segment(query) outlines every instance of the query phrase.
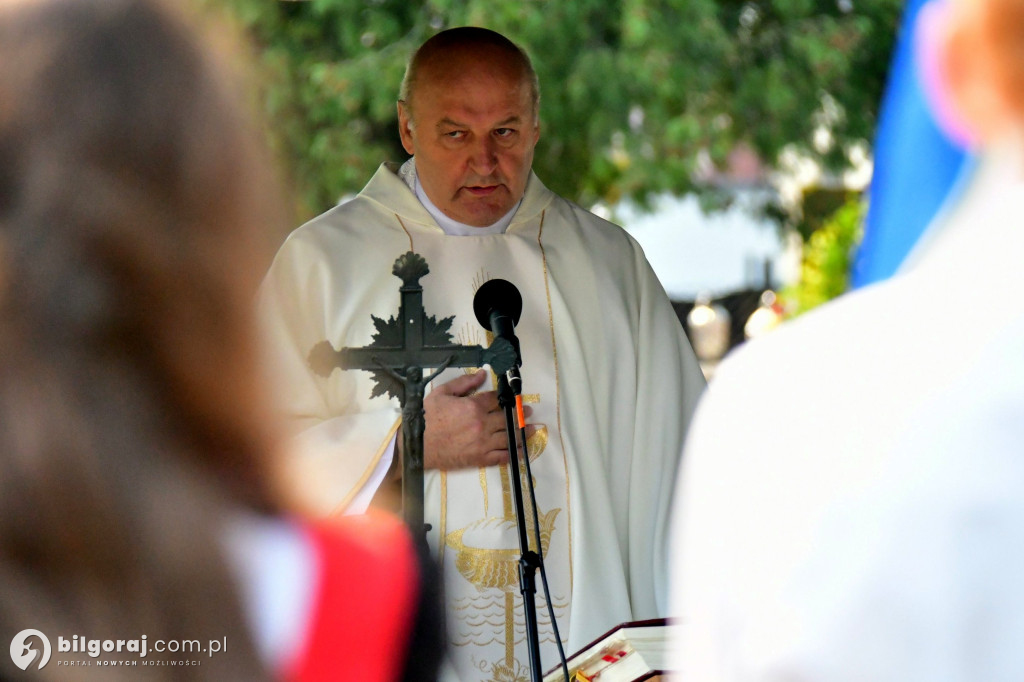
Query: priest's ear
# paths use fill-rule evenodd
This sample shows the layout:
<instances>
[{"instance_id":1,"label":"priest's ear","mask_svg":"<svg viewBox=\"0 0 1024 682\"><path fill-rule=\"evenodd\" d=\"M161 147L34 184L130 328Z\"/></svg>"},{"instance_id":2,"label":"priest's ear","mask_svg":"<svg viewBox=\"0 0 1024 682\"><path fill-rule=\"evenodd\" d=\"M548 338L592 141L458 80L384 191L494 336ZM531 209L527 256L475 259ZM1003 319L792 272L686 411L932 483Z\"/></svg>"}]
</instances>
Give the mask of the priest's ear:
<instances>
[{"instance_id":1,"label":"priest's ear","mask_svg":"<svg viewBox=\"0 0 1024 682\"><path fill-rule=\"evenodd\" d=\"M409 155L414 155L414 149L412 128L413 124L410 110L406 103L402 100L397 101L397 108L399 123L399 128L400 136L403 147Z\"/></svg>"}]
</instances>

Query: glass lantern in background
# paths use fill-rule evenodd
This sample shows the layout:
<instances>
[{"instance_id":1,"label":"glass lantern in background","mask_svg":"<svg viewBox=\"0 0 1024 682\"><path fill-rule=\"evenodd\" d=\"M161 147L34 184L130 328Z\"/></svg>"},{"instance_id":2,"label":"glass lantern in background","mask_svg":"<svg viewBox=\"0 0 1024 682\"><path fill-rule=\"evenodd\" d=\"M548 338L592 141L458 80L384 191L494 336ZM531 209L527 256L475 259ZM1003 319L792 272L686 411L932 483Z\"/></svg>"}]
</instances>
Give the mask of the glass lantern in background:
<instances>
[{"instance_id":1,"label":"glass lantern in background","mask_svg":"<svg viewBox=\"0 0 1024 682\"><path fill-rule=\"evenodd\" d=\"M693 308L687 315L687 326L690 332L690 339L694 350L706 379L710 379L718 363L729 349L731 320L728 311L720 305L712 302L707 294L700 294Z\"/></svg>"},{"instance_id":2,"label":"glass lantern in background","mask_svg":"<svg viewBox=\"0 0 1024 682\"><path fill-rule=\"evenodd\" d=\"M769 332L779 325L783 319L783 310L777 299L775 292L769 289L762 293L759 306L748 318L744 326L744 334L746 339L754 339Z\"/></svg>"}]
</instances>

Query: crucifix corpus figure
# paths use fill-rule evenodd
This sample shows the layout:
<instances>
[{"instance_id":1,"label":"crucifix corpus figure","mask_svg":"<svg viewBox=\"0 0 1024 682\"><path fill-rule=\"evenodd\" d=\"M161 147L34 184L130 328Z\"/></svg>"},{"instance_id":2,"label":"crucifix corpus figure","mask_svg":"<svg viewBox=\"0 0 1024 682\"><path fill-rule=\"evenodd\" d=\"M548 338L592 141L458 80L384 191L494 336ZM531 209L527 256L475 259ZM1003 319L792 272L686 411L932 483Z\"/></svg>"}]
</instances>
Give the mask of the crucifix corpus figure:
<instances>
[{"instance_id":1,"label":"crucifix corpus figure","mask_svg":"<svg viewBox=\"0 0 1024 682\"><path fill-rule=\"evenodd\" d=\"M420 278L429 273L429 267L421 255L411 251L399 256L392 268L393 274L402 280L399 314L386 320L371 315L376 331L371 344L365 347L336 350L327 339L315 345L307 356L309 365L319 376L326 377L336 368L371 371L375 384L371 398L386 394L398 399L402 406L402 483L403 517L418 539L425 541L427 527L423 522L423 441L425 426L423 402L426 385L447 367L481 367L488 364L499 375L509 370L515 362L516 354L512 344L503 338L495 338L490 347L453 345L450 331L454 316L438 320L433 316L427 316L423 306ZM425 377L423 368L437 368Z\"/></svg>"}]
</instances>

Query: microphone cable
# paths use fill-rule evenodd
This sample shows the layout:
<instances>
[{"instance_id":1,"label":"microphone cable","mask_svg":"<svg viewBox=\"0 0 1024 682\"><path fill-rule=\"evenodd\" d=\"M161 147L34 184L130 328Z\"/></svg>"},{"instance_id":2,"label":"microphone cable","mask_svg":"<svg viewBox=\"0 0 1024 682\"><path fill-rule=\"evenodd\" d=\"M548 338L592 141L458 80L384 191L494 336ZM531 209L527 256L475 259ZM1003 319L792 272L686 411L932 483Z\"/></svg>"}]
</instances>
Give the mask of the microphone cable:
<instances>
[{"instance_id":1,"label":"microphone cable","mask_svg":"<svg viewBox=\"0 0 1024 682\"><path fill-rule=\"evenodd\" d=\"M543 587L549 615L558 651L565 682L570 682L567 661L561 639L547 578L541 541L539 520L526 434L522 397L518 393L515 397L520 436L522 445L523 459L530 498L532 515L534 524L534 533L537 550L539 570ZM520 471L515 475L521 475Z\"/></svg>"}]
</instances>

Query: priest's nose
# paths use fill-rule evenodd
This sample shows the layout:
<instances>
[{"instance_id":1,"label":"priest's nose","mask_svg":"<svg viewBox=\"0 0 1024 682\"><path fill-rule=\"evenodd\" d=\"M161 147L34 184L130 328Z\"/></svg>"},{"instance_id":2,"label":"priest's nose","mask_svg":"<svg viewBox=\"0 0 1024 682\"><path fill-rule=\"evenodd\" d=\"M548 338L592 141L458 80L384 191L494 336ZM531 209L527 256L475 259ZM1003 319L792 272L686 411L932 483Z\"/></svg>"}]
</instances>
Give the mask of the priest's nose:
<instances>
[{"instance_id":1,"label":"priest's nose","mask_svg":"<svg viewBox=\"0 0 1024 682\"><path fill-rule=\"evenodd\" d=\"M470 152L470 167L472 171L482 176L487 176L491 174L497 166L497 146L495 141L489 136L484 136L477 139L474 143Z\"/></svg>"}]
</instances>

